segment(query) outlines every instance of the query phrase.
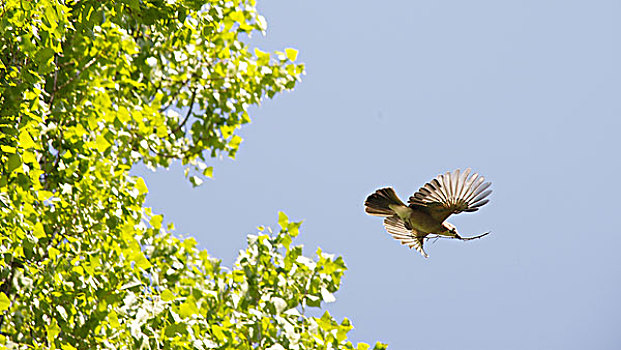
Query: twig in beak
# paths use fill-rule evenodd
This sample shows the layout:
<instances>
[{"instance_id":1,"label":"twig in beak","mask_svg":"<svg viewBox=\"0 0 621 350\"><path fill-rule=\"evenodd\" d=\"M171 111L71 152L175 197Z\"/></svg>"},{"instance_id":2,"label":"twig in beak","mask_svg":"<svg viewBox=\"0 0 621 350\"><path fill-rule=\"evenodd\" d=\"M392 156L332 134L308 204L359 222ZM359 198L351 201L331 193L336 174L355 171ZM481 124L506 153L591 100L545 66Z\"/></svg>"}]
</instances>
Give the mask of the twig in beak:
<instances>
[{"instance_id":1,"label":"twig in beak","mask_svg":"<svg viewBox=\"0 0 621 350\"><path fill-rule=\"evenodd\" d=\"M491 233L491 230L480 235L469 237L459 237L461 236L455 237L460 240L467 241L481 238Z\"/></svg>"}]
</instances>

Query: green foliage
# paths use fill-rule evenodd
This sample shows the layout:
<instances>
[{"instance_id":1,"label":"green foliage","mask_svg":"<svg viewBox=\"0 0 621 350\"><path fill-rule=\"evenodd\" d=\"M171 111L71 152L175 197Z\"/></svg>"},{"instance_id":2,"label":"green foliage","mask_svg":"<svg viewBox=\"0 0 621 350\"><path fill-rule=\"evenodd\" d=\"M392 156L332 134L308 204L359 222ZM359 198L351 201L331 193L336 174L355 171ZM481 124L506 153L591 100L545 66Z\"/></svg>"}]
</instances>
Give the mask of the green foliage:
<instances>
[{"instance_id":1,"label":"green foliage","mask_svg":"<svg viewBox=\"0 0 621 350\"><path fill-rule=\"evenodd\" d=\"M254 0L222 1L167 0L67 1L51 0L29 1L8 0L0 2L0 342L10 348L55 348L66 349L123 348L355 349L346 336L352 327L347 319L338 324L327 312L321 317L306 317L304 310L333 300L345 269L343 260L319 251L313 260L302 255L302 248L292 244L300 226L279 213L280 231L263 230L251 237L232 270L220 267L220 262L197 248L194 238L178 239L164 225L163 217L143 206L148 189L142 178L129 176L129 170L139 161L155 169L181 159L190 182L197 185L214 172L205 162L219 153L234 157L241 141L235 130L249 121L248 109L265 98L294 87L303 72L303 66L295 63L297 51L289 48L273 54L250 48L240 39L266 30L265 20L256 12ZM368 349L363 342L356 349Z\"/></svg>"}]
</instances>

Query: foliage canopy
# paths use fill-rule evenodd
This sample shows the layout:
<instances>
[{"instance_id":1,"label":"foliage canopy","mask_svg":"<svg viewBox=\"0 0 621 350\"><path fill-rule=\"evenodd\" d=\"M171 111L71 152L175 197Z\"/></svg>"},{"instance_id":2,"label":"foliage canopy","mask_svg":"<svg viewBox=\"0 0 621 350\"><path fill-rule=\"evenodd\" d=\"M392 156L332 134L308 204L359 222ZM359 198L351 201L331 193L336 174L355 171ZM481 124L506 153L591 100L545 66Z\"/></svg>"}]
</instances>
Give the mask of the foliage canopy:
<instances>
[{"instance_id":1,"label":"foliage canopy","mask_svg":"<svg viewBox=\"0 0 621 350\"><path fill-rule=\"evenodd\" d=\"M300 226L280 212L278 232L261 228L258 234L249 236L247 249L241 252L232 270L221 267L219 261L198 248L194 238L180 239L171 235L172 224L164 227L162 218L143 205L148 190L144 181L128 172L139 161L155 169L180 159L186 166L186 176L196 186L213 172L206 162L218 153L234 157L242 139L234 132L250 120L248 109L265 98L294 87L303 72L303 65L295 63L297 50L269 53L251 49L241 40L255 31L265 32L266 20L256 12L254 0L221 1L167 0L67 1L51 0L29 1L5 0L0 5L0 343L11 348L48 348L74 349L107 348L368 349L368 344L351 345L346 334L352 327L347 318L338 324L327 312L321 317L304 316L304 307L317 307L332 300L345 269L343 260L318 250L314 260L302 255L302 247L291 244Z\"/></svg>"}]
</instances>

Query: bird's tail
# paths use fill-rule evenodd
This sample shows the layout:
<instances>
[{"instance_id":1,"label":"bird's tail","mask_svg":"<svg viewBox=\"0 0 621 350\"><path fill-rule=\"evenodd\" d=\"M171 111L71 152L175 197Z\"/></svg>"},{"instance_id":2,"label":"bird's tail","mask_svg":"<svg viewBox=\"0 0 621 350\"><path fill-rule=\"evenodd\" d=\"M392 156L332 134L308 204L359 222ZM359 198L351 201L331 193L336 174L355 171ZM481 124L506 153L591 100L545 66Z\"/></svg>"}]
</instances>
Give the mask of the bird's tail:
<instances>
[{"instance_id":1,"label":"bird's tail","mask_svg":"<svg viewBox=\"0 0 621 350\"><path fill-rule=\"evenodd\" d=\"M365 211L370 215L377 216L381 216L385 217L395 215L395 211L389 207L392 205L405 206L405 205L398 197L395 192L390 186L386 188L378 189L376 192L368 196L365 202Z\"/></svg>"}]
</instances>

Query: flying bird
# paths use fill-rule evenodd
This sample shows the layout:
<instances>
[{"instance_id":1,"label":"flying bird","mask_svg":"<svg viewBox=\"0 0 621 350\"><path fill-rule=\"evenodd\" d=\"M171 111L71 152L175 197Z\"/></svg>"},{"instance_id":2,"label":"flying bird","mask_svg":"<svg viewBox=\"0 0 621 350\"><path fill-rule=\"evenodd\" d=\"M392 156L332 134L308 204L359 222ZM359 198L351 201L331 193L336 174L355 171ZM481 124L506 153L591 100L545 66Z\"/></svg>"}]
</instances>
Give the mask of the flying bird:
<instances>
[{"instance_id":1,"label":"flying bird","mask_svg":"<svg viewBox=\"0 0 621 350\"><path fill-rule=\"evenodd\" d=\"M464 238L459 235L455 226L445 220L451 215L463 212L473 212L489 202L488 196L492 191L488 189L491 184L477 173L471 174L471 169L467 168L462 174L458 168L453 173L447 172L438 176L426 184L410 197L407 205L402 202L391 187L381 188L368 196L365 202L365 210L369 215L384 217L384 225L388 233L403 244L415 249L427 259L428 255L423 248L424 240L434 237L445 237L463 240L469 240L479 238L489 234L489 232L473 237Z\"/></svg>"}]
</instances>

